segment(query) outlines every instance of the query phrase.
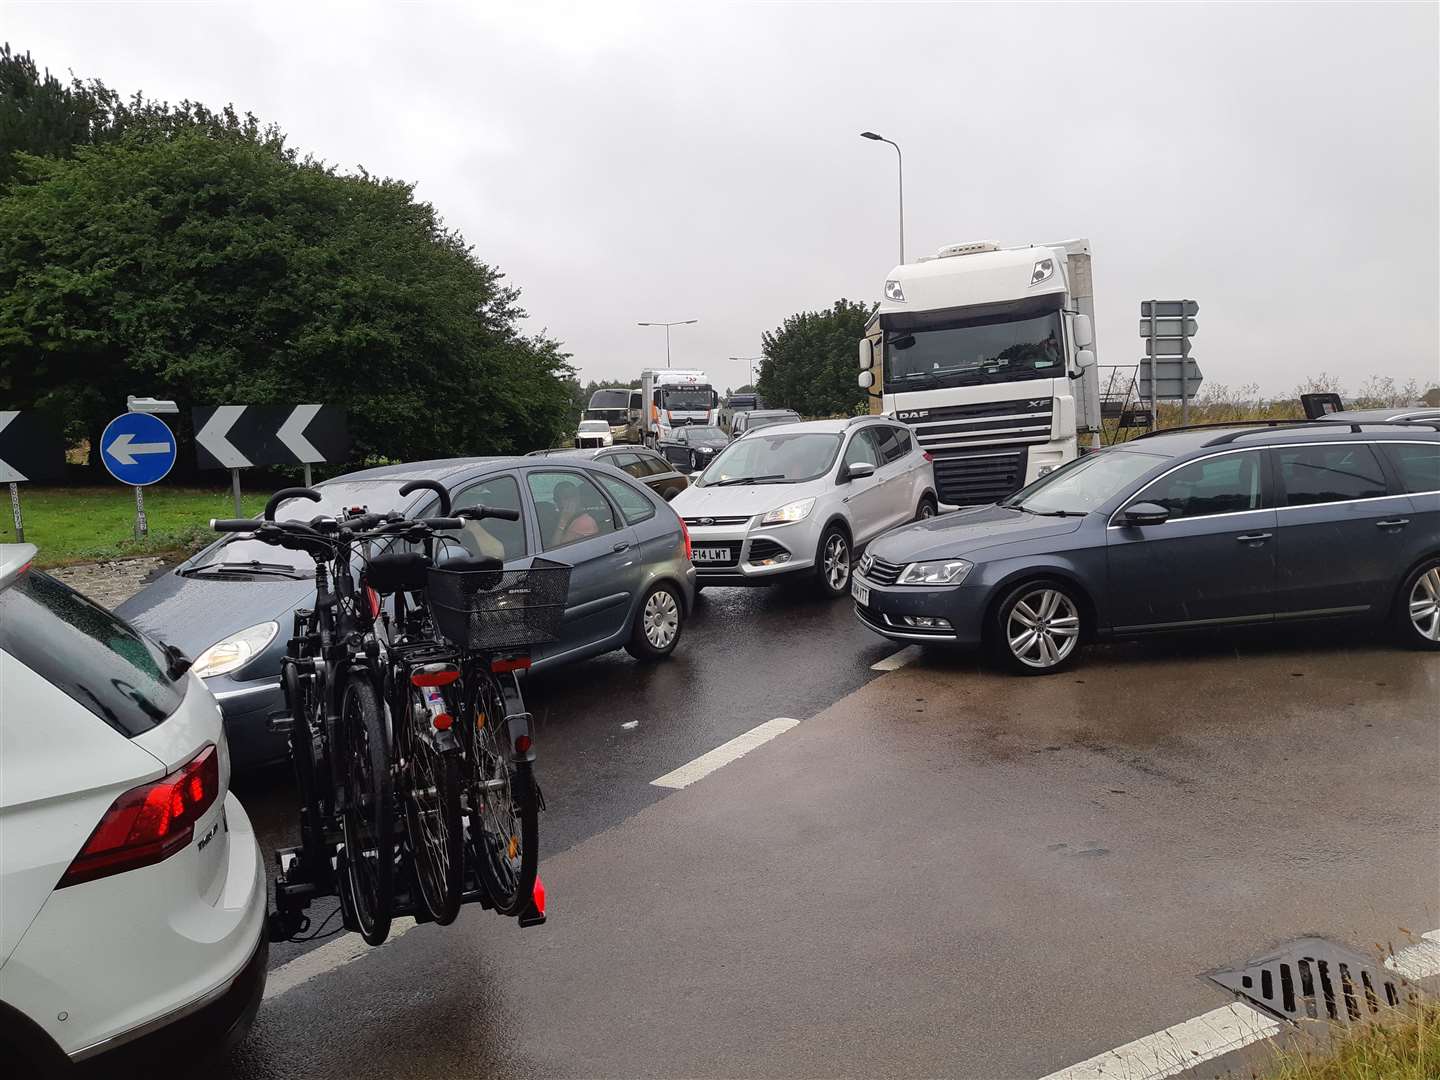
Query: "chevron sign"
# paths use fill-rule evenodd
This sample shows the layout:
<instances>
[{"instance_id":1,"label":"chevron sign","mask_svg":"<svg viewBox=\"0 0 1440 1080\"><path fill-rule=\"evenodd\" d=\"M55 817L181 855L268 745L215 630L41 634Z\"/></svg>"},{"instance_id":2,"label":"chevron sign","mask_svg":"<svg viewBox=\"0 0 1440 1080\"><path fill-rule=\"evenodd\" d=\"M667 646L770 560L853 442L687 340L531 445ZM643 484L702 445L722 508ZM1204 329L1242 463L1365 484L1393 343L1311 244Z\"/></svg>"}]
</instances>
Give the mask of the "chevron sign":
<instances>
[{"instance_id":1,"label":"chevron sign","mask_svg":"<svg viewBox=\"0 0 1440 1080\"><path fill-rule=\"evenodd\" d=\"M293 406L261 406L225 405L192 409L198 467L202 469L233 469L262 466L344 462L349 450L345 411L339 407L309 404Z\"/></svg>"}]
</instances>

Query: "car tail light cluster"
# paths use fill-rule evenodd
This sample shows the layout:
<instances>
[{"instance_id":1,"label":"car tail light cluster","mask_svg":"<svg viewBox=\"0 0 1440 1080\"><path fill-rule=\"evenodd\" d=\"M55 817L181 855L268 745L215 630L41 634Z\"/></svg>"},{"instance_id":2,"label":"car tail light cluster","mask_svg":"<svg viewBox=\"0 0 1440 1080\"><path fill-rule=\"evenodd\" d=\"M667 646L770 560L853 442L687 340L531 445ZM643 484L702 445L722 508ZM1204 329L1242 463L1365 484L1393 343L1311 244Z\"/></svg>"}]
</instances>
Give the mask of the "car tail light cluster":
<instances>
[{"instance_id":1,"label":"car tail light cluster","mask_svg":"<svg viewBox=\"0 0 1440 1080\"><path fill-rule=\"evenodd\" d=\"M212 744L183 766L159 780L135 787L115 799L57 885L58 889L158 863L190 845L196 821L216 802L220 787L219 754Z\"/></svg>"},{"instance_id":2,"label":"car tail light cluster","mask_svg":"<svg viewBox=\"0 0 1440 1080\"><path fill-rule=\"evenodd\" d=\"M692 545L691 538L688 527L682 516L679 520L683 538L684 558L688 561L692 559Z\"/></svg>"},{"instance_id":3,"label":"car tail light cluster","mask_svg":"<svg viewBox=\"0 0 1440 1080\"><path fill-rule=\"evenodd\" d=\"M922 451L922 456L926 462L933 462L934 459L933 454L928 451Z\"/></svg>"}]
</instances>

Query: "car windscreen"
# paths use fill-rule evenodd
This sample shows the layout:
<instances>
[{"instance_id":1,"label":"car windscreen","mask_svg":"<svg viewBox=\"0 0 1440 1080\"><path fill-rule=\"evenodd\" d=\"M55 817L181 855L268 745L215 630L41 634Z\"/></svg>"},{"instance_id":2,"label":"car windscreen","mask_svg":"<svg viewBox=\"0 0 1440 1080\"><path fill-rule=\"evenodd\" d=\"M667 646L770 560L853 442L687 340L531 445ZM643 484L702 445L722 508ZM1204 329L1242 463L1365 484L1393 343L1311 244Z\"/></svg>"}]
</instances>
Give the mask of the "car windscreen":
<instances>
[{"instance_id":1,"label":"car windscreen","mask_svg":"<svg viewBox=\"0 0 1440 1080\"><path fill-rule=\"evenodd\" d=\"M1011 506L1039 513L1060 513L1083 514L1096 510L1126 487L1167 460L1165 456L1116 448L1085 455L1040 478L1001 502L1002 506Z\"/></svg>"},{"instance_id":2,"label":"car windscreen","mask_svg":"<svg viewBox=\"0 0 1440 1080\"><path fill-rule=\"evenodd\" d=\"M800 482L815 479L829 471L838 453L841 437L836 433L796 432L797 433L752 434L736 441L706 469L696 486L720 486L745 483L771 483Z\"/></svg>"},{"instance_id":3,"label":"car windscreen","mask_svg":"<svg viewBox=\"0 0 1440 1080\"><path fill-rule=\"evenodd\" d=\"M610 424L604 420L585 420L580 423L579 430L583 432L608 432Z\"/></svg>"},{"instance_id":4,"label":"car windscreen","mask_svg":"<svg viewBox=\"0 0 1440 1080\"><path fill-rule=\"evenodd\" d=\"M223 538L198 554L180 569L185 576L221 573L239 575L288 577L313 577L314 561L308 554L262 543L241 534L233 534ZM403 509L414 496L401 497L398 491L409 478L401 477L387 480L326 482L314 488L322 497L320 502L298 499L287 500L276 509L276 520L307 520L319 515L334 516L351 507L364 507L371 512L380 513Z\"/></svg>"},{"instance_id":5,"label":"car windscreen","mask_svg":"<svg viewBox=\"0 0 1440 1080\"><path fill-rule=\"evenodd\" d=\"M726 445L729 441L728 437L720 428L712 426L696 426L685 429L685 440L692 445Z\"/></svg>"},{"instance_id":6,"label":"car windscreen","mask_svg":"<svg viewBox=\"0 0 1440 1080\"><path fill-rule=\"evenodd\" d=\"M170 677L170 660L158 645L105 608L44 573L26 571L0 593L0 648L122 734L132 738L152 729L176 711L183 699L189 680Z\"/></svg>"}]
</instances>

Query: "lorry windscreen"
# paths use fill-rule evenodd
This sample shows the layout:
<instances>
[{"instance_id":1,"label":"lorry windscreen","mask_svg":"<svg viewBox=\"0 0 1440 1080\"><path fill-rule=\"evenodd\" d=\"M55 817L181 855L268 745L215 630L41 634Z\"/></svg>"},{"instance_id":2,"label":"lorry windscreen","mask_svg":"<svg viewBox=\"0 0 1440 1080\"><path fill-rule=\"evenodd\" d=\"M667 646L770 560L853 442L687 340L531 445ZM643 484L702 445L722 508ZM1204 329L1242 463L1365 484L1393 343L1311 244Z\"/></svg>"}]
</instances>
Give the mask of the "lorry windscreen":
<instances>
[{"instance_id":1,"label":"lorry windscreen","mask_svg":"<svg viewBox=\"0 0 1440 1080\"><path fill-rule=\"evenodd\" d=\"M912 328L885 331L884 375L887 392L1055 377L1066 372L1060 312L1056 311L1024 318L1009 314L977 318L936 321Z\"/></svg>"},{"instance_id":2,"label":"lorry windscreen","mask_svg":"<svg viewBox=\"0 0 1440 1080\"><path fill-rule=\"evenodd\" d=\"M661 408L672 411L707 411L713 407L715 400L715 393L710 387L682 387L678 388L662 388L659 393Z\"/></svg>"}]
</instances>

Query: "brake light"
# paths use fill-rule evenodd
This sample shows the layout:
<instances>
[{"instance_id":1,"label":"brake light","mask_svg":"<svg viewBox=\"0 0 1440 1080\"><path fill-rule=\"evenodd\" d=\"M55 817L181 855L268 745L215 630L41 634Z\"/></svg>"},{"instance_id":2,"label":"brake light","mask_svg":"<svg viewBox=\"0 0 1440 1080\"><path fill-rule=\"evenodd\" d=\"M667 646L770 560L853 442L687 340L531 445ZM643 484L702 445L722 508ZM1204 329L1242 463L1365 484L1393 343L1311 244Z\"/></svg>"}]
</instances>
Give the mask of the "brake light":
<instances>
[{"instance_id":1,"label":"brake light","mask_svg":"<svg viewBox=\"0 0 1440 1080\"><path fill-rule=\"evenodd\" d=\"M684 558L688 561L692 559L692 545L691 538L688 527L683 518L679 518L683 538Z\"/></svg>"},{"instance_id":2,"label":"brake light","mask_svg":"<svg viewBox=\"0 0 1440 1080\"><path fill-rule=\"evenodd\" d=\"M63 888L158 863L190 845L196 821L215 803L220 789L219 758L215 746L209 745L187 764L157 781L138 786L116 798L56 886Z\"/></svg>"},{"instance_id":3,"label":"brake light","mask_svg":"<svg viewBox=\"0 0 1440 1080\"><path fill-rule=\"evenodd\" d=\"M928 451L922 451L923 459L928 463L933 462L934 458L932 454Z\"/></svg>"},{"instance_id":4,"label":"brake light","mask_svg":"<svg viewBox=\"0 0 1440 1080\"><path fill-rule=\"evenodd\" d=\"M447 665L428 665L411 672L410 681L414 687L435 687L449 685L458 679L460 673L458 669Z\"/></svg>"}]
</instances>

